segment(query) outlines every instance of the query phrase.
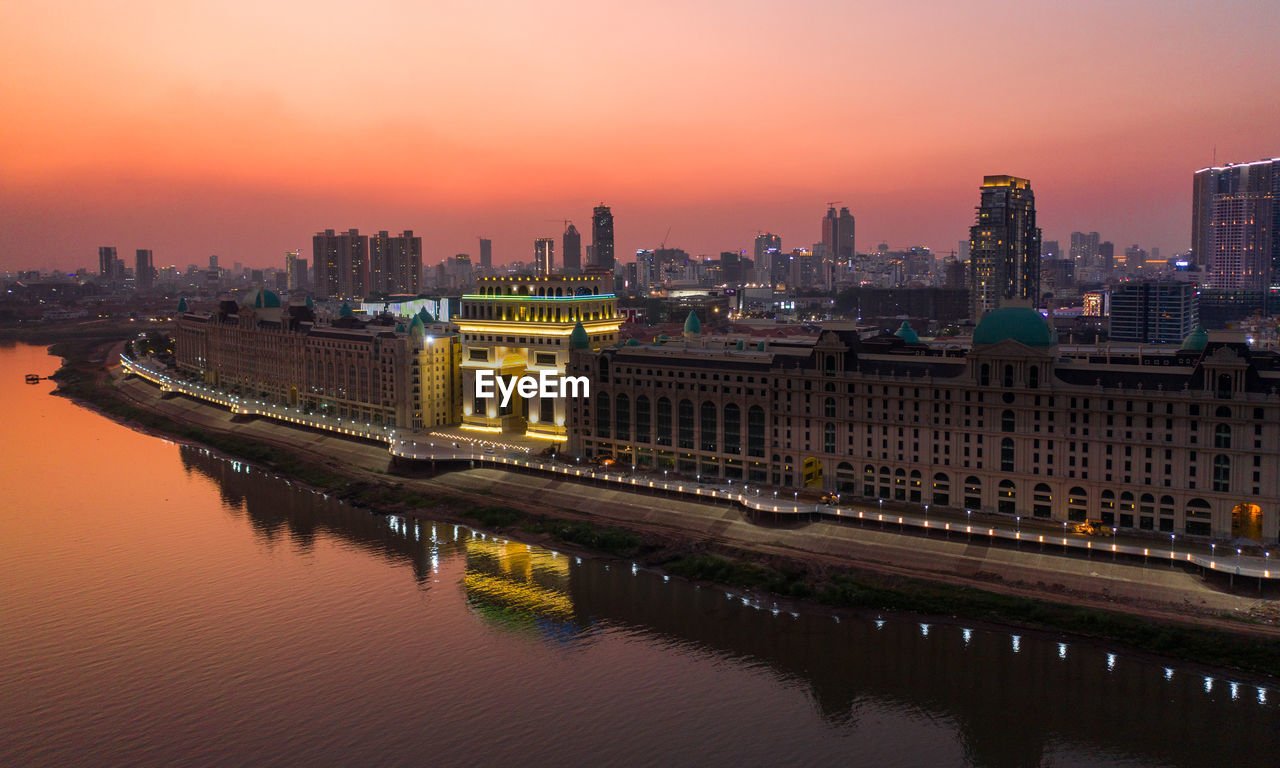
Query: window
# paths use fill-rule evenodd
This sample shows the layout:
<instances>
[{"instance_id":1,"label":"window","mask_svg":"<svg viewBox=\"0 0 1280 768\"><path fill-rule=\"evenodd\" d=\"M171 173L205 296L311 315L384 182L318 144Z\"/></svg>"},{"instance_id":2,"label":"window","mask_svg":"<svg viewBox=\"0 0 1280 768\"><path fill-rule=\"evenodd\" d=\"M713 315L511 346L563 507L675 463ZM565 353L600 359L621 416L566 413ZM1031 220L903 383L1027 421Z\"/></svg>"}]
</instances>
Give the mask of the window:
<instances>
[{"instance_id":1,"label":"window","mask_svg":"<svg viewBox=\"0 0 1280 768\"><path fill-rule=\"evenodd\" d=\"M1225 424L1218 424L1215 428L1214 444L1215 448L1224 449L1229 449L1231 446L1231 429L1229 425Z\"/></svg>"},{"instance_id":2,"label":"window","mask_svg":"<svg viewBox=\"0 0 1280 768\"><path fill-rule=\"evenodd\" d=\"M641 395L636 398L635 413L636 439L637 443L647 443L651 441L650 432L651 424L650 401L646 395Z\"/></svg>"},{"instance_id":3,"label":"window","mask_svg":"<svg viewBox=\"0 0 1280 768\"><path fill-rule=\"evenodd\" d=\"M824 447L823 449L825 453L835 453L836 449L836 429L833 423L828 422L824 426Z\"/></svg>"},{"instance_id":4,"label":"window","mask_svg":"<svg viewBox=\"0 0 1280 768\"><path fill-rule=\"evenodd\" d=\"M1039 382L1039 373L1038 366L1032 366L1029 367L1028 376L1028 388L1038 388Z\"/></svg>"},{"instance_id":5,"label":"window","mask_svg":"<svg viewBox=\"0 0 1280 768\"><path fill-rule=\"evenodd\" d=\"M748 413L748 454L752 456L763 457L765 453L765 415L763 409L759 406L750 406Z\"/></svg>"},{"instance_id":6,"label":"window","mask_svg":"<svg viewBox=\"0 0 1280 768\"><path fill-rule=\"evenodd\" d=\"M947 475L943 473L936 473L933 478L933 485L932 504L944 506L949 505L949 479Z\"/></svg>"},{"instance_id":7,"label":"window","mask_svg":"<svg viewBox=\"0 0 1280 768\"><path fill-rule=\"evenodd\" d=\"M1014 385L1014 369L1012 365L1004 365L1003 387L1008 388L1012 388Z\"/></svg>"},{"instance_id":8,"label":"window","mask_svg":"<svg viewBox=\"0 0 1280 768\"><path fill-rule=\"evenodd\" d=\"M979 369L979 386L988 386L990 382L990 368L989 364L983 363Z\"/></svg>"},{"instance_id":9,"label":"window","mask_svg":"<svg viewBox=\"0 0 1280 768\"><path fill-rule=\"evenodd\" d=\"M1013 410L1003 410L1001 417L1001 428L1003 432L1015 432L1015 416Z\"/></svg>"},{"instance_id":10,"label":"window","mask_svg":"<svg viewBox=\"0 0 1280 768\"><path fill-rule=\"evenodd\" d=\"M739 405L731 403L724 408L724 453L729 454L741 454L741 417Z\"/></svg>"},{"instance_id":11,"label":"window","mask_svg":"<svg viewBox=\"0 0 1280 768\"><path fill-rule=\"evenodd\" d=\"M1034 517L1047 518L1051 516L1052 504L1052 491L1048 485L1042 483L1036 485L1033 492L1033 513Z\"/></svg>"},{"instance_id":12,"label":"window","mask_svg":"<svg viewBox=\"0 0 1280 768\"><path fill-rule=\"evenodd\" d=\"M704 401L700 406L700 446L703 451L715 451L717 447L717 418L716 405L710 401Z\"/></svg>"},{"instance_id":13,"label":"window","mask_svg":"<svg viewBox=\"0 0 1280 768\"><path fill-rule=\"evenodd\" d=\"M630 424L630 404L628 395L620 393L616 397L615 404L616 426L616 438L620 440L630 440L631 435Z\"/></svg>"},{"instance_id":14,"label":"window","mask_svg":"<svg viewBox=\"0 0 1280 768\"><path fill-rule=\"evenodd\" d=\"M836 408L835 399L831 397L826 397L824 403L824 415L828 418L834 418L836 414Z\"/></svg>"},{"instance_id":15,"label":"window","mask_svg":"<svg viewBox=\"0 0 1280 768\"><path fill-rule=\"evenodd\" d=\"M1213 481L1213 490L1216 492L1230 492L1230 460L1228 456L1224 454L1219 454L1214 458Z\"/></svg>"},{"instance_id":16,"label":"window","mask_svg":"<svg viewBox=\"0 0 1280 768\"><path fill-rule=\"evenodd\" d=\"M1016 510L1016 488L1014 482L1006 479L1000 482L998 488L998 511L1003 514L1014 515Z\"/></svg>"},{"instance_id":17,"label":"window","mask_svg":"<svg viewBox=\"0 0 1280 768\"><path fill-rule=\"evenodd\" d=\"M606 438L610 437L610 401L608 393L602 393L596 394L596 436L602 438Z\"/></svg>"},{"instance_id":18,"label":"window","mask_svg":"<svg viewBox=\"0 0 1280 768\"><path fill-rule=\"evenodd\" d=\"M1010 472L1014 471L1014 442L1012 438L1003 438L1001 442L1001 471Z\"/></svg>"},{"instance_id":19,"label":"window","mask_svg":"<svg viewBox=\"0 0 1280 768\"><path fill-rule=\"evenodd\" d=\"M964 504L967 509L982 510L981 487L981 480L973 475L965 479L964 484Z\"/></svg>"},{"instance_id":20,"label":"window","mask_svg":"<svg viewBox=\"0 0 1280 768\"><path fill-rule=\"evenodd\" d=\"M662 397L657 400L656 419L657 424L656 435L656 441L658 445L668 446L672 446L672 411L670 399Z\"/></svg>"}]
</instances>

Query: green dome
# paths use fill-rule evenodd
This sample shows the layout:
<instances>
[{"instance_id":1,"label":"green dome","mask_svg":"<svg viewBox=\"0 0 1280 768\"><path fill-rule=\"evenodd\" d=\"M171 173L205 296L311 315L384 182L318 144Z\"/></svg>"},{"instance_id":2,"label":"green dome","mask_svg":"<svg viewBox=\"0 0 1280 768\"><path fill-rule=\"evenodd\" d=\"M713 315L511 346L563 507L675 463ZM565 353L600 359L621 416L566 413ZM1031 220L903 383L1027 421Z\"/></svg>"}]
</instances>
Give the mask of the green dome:
<instances>
[{"instance_id":1,"label":"green dome","mask_svg":"<svg viewBox=\"0 0 1280 768\"><path fill-rule=\"evenodd\" d=\"M766 341L759 341L756 346L756 351L762 352L766 350Z\"/></svg>"},{"instance_id":2,"label":"green dome","mask_svg":"<svg viewBox=\"0 0 1280 768\"><path fill-rule=\"evenodd\" d=\"M397 324L395 329L397 333L407 333L408 329L403 322Z\"/></svg>"},{"instance_id":3,"label":"green dome","mask_svg":"<svg viewBox=\"0 0 1280 768\"><path fill-rule=\"evenodd\" d=\"M740 351L745 350L745 340L739 339L736 344L736 349Z\"/></svg>"},{"instance_id":4,"label":"green dome","mask_svg":"<svg viewBox=\"0 0 1280 768\"><path fill-rule=\"evenodd\" d=\"M671 337L664 333L659 335L658 338L659 341L669 341Z\"/></svg>"},{"instance_id":5,"label":"green dome","mask_svg":"<svg viewBox=\"0 0 1280 768\"><path fill-rule=\"evenodd\" d=\"M1180 351L1185 351L1200 352L1205 350L1208 342L1208 336L1207 332L1202 325L1197 324L1184 340L1180 347Z\"/></svg>"},{"instance_id":6,"label":"green dome","mask_svg":"<svg viewBox=\"0 0 1280 768\"><path fill-rule=\"evenodd\" d=\"M902 338L906 344L919 344L920 340L917 333L913 330L908 321L904 321L898 330L893 334L897 337Z\"/></svg>"},{"instance_id":7,"label":"green dome","mask_svg":"<svg viewBox=\"0 0 1280 768\"><path fill-rule=\"evenodd\" d=\"M630 338L626 340L624 346L638 346L639 342L634 338Z\"/></svg>"},{"instance_id":8,"label":"green dome","mask_svg":"<svg viewBox=\"0 0 1280 768\"><path fill-rule=\"evenodd\" d=\"M701 323L695 311L690 312L684 324L683 333L686 335L697 335L701 333Z\"/></svg>"},{"instance_id":9,"label":"green dome","mask_svg":"<svg viewBox=\"0 0 1280 768\"><path fill-rule=\"evenodd\" d=\"M181 297L177 309L178 313L185 313L190 311L188 303L185 297Z\"/></svg>"},{"instance_id":10,"label":"green dome","mask_svg":"<svg viewBox=\"0 0 1280 768\"><path fill-rule=\"evenodd\" d=\"M354 317L354 312L348 302L344 301L339 309L339 313L340 317Z\"/></svg>"},{"instance_id":11,"label":"green dome","mask_svg":"<svg viewBox=\"0 0 1280 768\"><path fill-rule=\"evenodd\" d=\"M1034 308L1012 306L999 308L985 315L976 327L973 336L973 345L978 346L995 344L1008 339L1033 347L1047 347L1056 343L1055 334L1046 319Z\"/></svg>"},{"instance_id":12,"label":"green dome","mask_svg":"<svg viewBox=\"0 0 1280 768\"><path fill-rule=\"evenodd\" d=\"M590 340L589 336L581 322L582 321L578 321L573 328L569 338L570 349L586 349L590 347Z\"/></svg>"},{"instance_id":13,"label":"green dome","mask_svg":"<svg viewBox=\"0 0 1280 768\"><path fill-rule=\"evenodd\" d=\"M420 316L414 316L408 327L408 331L411 336L425 335L425 326Z\"/></svg>"},{"instance_id":14,"label":"green dome","mask_svg":"<svg viewBox=\"0 0 1280 768\"><path fill-rule=\"evenodd\" d=\"M305 306L309 309L314 309L314 302L311 296L308 294L305 299Z\"/></svg>"},{"instance_id":15,"label":"green dome","mask_svg":"<svg viewBox=\"0 0 1280 768\"><path fill-rule=\"evenodd\" d=\"M416 317L420 318L423 323L434 323L435 319L425 307L421 307Z\"/></svg>"},{"instance_id":16,"label":"green dome","mask_svg":"<svg viewBox=\"0 0 1280 768\"><path fill-rule=\"evenodd\" d=\"M257 308L280 308L281 304L279 296L274 292L261 286L259 286L250 291L245 297L242 305Z\"/></svg>"}]
</instances>

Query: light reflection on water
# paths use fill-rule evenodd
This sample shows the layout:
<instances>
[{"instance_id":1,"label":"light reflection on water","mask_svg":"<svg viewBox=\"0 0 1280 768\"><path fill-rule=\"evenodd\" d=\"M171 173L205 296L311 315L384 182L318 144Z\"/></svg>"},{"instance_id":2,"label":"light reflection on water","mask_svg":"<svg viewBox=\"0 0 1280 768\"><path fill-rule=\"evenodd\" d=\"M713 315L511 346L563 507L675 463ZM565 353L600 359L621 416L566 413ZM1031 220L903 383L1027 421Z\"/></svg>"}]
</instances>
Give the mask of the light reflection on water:
<instances>
[{"instance_id":1,"label":"light reflection on water","mask_svg":"<svg viewBox=\"0 0 1280 768\"><path fill-rule=\"evenodd\" d=\"M934 618L833 614L726 589L697 587L638 566L569 555L440 522L371 515L248 465L130 431L33 387L0 381L6 402L22 404L0 427L9 452L0 467L5 494L0 572L0 765L190 762L199 764L398 763L624 763L948 765L1266 765L1280 745L1275 694L1225 673L1153 662L1121 648L962 625ZM0 371L47 372L54 366L38 349L0 348Z\"/></svg>"}]
</instances>

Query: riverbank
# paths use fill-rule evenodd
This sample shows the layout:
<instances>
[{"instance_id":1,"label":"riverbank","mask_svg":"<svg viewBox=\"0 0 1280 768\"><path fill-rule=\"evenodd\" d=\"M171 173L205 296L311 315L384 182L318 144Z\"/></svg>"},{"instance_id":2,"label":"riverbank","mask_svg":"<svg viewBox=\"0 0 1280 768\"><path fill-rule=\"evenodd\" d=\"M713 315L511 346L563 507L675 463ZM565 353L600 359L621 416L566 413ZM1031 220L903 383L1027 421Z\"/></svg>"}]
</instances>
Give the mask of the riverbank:
<instances>
[{"instance_id":1,"label":"riverbank","mask_svg":"<svg viewBox=\"0 0 1280 768\"><path fill-rule=\"evenodd\" d=\"M494 470L462 472L431 478L405 478L389 475L385 449L260 421L233 421L228 414L179 398L165 400L148 384L115 381L83 346L53 350L70 356L59 375L60 393L92 405L108 416L266 466L374 511L461 521L529 542L591 551L659 568L673 575L853 609L898 610L971 619L1118 641L1137 649L1270 675L1280 675L1280 629L1220 608L1233 601L1171 606L1115 595L1095 595L1025 578L1011 580L980 569L965 577L913 565L901 549L937 545L937 541L860 531L857 540L896 539L897 553L850 557L848 546L836 548L823 525L800 531L752 527L729 509L611 492L589 493L590 487ZM522 501L494 505L495 493ZM581 512L592 502L606 505L598 512ZM1177 589L1188 585L1153 572ZM1088 567L1109 570L1097 562Z\"/></svg>"}]
</instances>

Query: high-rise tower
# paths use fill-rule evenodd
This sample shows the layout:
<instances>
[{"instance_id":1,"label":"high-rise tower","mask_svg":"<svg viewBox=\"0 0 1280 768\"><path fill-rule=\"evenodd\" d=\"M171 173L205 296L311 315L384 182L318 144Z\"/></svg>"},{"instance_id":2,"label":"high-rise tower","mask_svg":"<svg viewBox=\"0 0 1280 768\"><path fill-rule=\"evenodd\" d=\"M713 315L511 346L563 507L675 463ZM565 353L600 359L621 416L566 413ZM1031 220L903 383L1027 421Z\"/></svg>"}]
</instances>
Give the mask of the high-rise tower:
<instances>
[{"instance_id":1,"label":"high-rise tower","mask_svg":"<svg viewBox=\"0 0 1280 768\"><path fill-rule=\"evenodd\" d=\"M536 272L538 275L547 276L553 272L554 266L554 238L544 237L535 239L535 255L534 259L536 266Z\"/></svg>"},{"instance_id":2,"label":"high-rise tower","mask_svg":"<svg viewBox=\"0 0 1280 768\"><path fill-rule=\"evenodd\" d=\"M340 234L331 229L313 235L313 249L314 291L319 298L364 298L368 292L369 271L368 266L369 239L367 235L360 235L356 228Z\"/></svg>"},{"instance_id":3,"label":"high-rise tower","mask_svg":"<svg viewBox=\"0 0 1280 768\"><path fill-rule=\"evenodd\" d=\"M1193 185L1192 258L1207 274L1210 288L1269 292L1271 286L1280 284L1280 237L1276 234L1280 225L1280 157L1256 162L1201 169L1195 173Z\"/></svg>"},{"instance_id":4,"label":"high-rise tower","mask_svg":"<svg viewBox=\"0 0 1280 768\"><path fill-rule=\"evenodd\" d=\"M1038 306L1040 297L1040 231L1037 226L1033 192L1028 180L1007 175L984 176L976 223L970 229L970 315L975 321L1011 298L1028 301L1034 307Z\"/></svg>"},{"instance_id":5,"label":"high-rise tower","mask_svg":"<svg viewBox=\"0 0 1280 768\"><path fill-rule=\"evenodd\" d=\"M847 268L853 260L856 253L855 246L855 220L848 207L842 207L838 213L833 205L824 217L822 223L822 243L826 246L827 252L837 265L841 265Z\"/></svg>"},{"instance_id":6,"label":"high-rise tower","mask_svg":"<svg viewBox=\"0 0 1280 768\"><path fill-rule=\"evenodd\" d=\"M570 222L564 232L562 238L562 258L564 273L568 275L581 273L581 236L575 226Z\"/></svg>"},{"instance_id":7,"label":"high-rise tower","mask_svg":"<svg viewBox=\"0 0 1280 768\"><path fill-rule=\"evenodd\" d=\"M153 255L151 249L137 249L135 256L135 288L140 291L148 291L153 287L155 274L153 263Z\"/></svg>"},{"instance_id":8,"label":"high-rise tower","mask_svg":"<svg viewBox=\"0 0 1280 768\"><path fill-rule=\"evenodd\" d=\"M592 235L593 257L590 265L612 272L615 264L614 239L614 219L609 207L602 204L594 207L592 221Z\"/></svg>"}]
</instances>

